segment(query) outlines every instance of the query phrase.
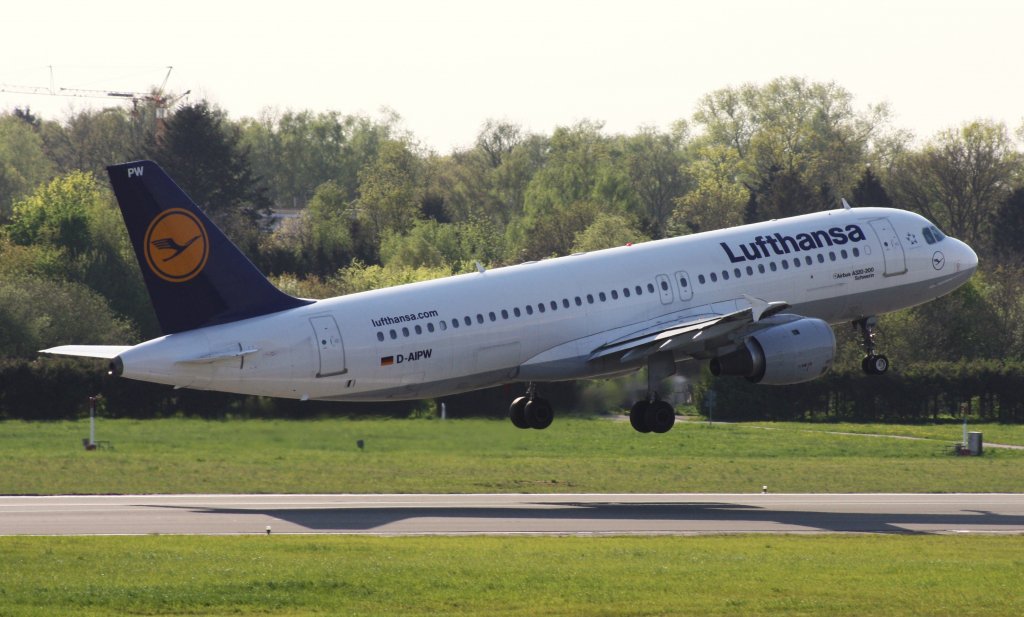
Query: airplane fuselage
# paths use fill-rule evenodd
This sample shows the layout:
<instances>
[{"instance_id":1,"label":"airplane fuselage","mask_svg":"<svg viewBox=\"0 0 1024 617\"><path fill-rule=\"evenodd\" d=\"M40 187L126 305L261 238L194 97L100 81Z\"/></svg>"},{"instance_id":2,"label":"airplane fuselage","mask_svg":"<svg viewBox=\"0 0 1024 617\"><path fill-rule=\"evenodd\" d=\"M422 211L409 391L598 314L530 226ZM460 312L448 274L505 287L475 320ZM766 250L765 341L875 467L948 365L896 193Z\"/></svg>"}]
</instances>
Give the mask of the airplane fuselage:
<instances>
[{"instance_id":1,"label":"airplane fuselage","mask_svg":"<svg viewBox=\"0 0 1024 617\"><path fill-rule=\"evenodd\" d=\"M518 265L323 300L271 314L165 336L128 349L115 361L122 376L182 387L301 399L368 401L425 398L512 382L552 381L619 374L645 366L643 359L592 355L600 346L663 323L682 322L691 317L726 314L749 305L746 296L789 303L788 312L836 324L916 305L948 293L967 280L978 263L972 250L960 241L943 237L921 216L897 209L843 209ZM705 357L692 349L676 356L675 361Z\"/></svg>"}]
</instances>

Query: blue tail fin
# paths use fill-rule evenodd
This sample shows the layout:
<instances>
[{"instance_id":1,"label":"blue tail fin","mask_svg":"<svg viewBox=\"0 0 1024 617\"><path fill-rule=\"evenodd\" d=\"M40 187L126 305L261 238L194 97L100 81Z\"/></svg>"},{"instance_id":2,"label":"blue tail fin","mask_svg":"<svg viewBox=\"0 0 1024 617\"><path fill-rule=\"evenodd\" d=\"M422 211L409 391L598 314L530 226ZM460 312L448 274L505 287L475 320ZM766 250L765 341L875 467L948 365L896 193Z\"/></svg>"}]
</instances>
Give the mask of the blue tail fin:
<instances>
[{"instance_id":1,"label":"blue tail fin","mask_svg":"<svg viewBox=\"0 0 1024 617\"><path fill-rule=\"evenodd\" d=\"M278 290L205 215L188 196L157 164L151 161L138 161L108 167L108 173L162 331L168 334L234 321L305 305L311 301L295 298Z\"/></svg>"}]
</instances>

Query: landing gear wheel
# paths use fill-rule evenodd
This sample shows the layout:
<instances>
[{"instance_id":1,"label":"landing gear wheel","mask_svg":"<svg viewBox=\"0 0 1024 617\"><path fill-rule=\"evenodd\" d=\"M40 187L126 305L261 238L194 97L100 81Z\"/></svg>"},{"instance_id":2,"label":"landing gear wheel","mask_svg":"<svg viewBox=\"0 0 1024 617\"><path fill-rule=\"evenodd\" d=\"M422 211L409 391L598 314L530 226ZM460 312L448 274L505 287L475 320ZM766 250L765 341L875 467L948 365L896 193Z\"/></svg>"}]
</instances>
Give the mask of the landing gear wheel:
<instances>
[{"instance_id":1,"label":"landing gear wheel","mask_svg":"<svg viewBox=\"0 0 1024 617\"><path fill-rule=\"evenodd\" d=\"M875 375L881 375L887 372L889 365L889 361L885 355L869 355L862 360L862 367L865 373Z\"/></svg>"},{"instance_id":2,"label":"landing gear wheel","mask_svg":"<svg viewBox=\"0 0 1024 617\"><path fill-rule=\"evenodd\" d=\"M516 428L525 429L529 429L530 425L527 421L525 415L525 408L528 401L527 397L522 396L515 399L511 404L509 416L511 421Z\"/></svg>"},{"instance_id":3,"label":"landing gear wheel","mask_svg":"<svg viewBox=\"0 0 1024 617\"><path fill-rule=\"evenodd\" d=\"M659 400L650 404L645 415L645 424L651 432L658 433L663 433L667 432L673 427L675 420L675 410L668 402Z\"/></svg>"},{"instance_id":4,"label":"landing gear wheel","mask_svg":"<svg viewBox=\"0 0 1024 617\"><path fill-rule=\"evenodd\" d=\"M524 410L524 417L530 428L537 429L545 429L553 422L553 411L550 404L545 399L539 398L534 398L526 403Z\"/></svg>"},{"instance_id":5,"label":"landing gear wheel","mask_svg":"<svg viewBox=\"0 0 1024 617\"><path fill-rule=\"evenodd\" d=\"M633 404L630 411L630 422L633 428L637 431L643 433L652 432L647 422L647 416L651 403L646 400L640 400Z\"/></svg>"}]
</instances>

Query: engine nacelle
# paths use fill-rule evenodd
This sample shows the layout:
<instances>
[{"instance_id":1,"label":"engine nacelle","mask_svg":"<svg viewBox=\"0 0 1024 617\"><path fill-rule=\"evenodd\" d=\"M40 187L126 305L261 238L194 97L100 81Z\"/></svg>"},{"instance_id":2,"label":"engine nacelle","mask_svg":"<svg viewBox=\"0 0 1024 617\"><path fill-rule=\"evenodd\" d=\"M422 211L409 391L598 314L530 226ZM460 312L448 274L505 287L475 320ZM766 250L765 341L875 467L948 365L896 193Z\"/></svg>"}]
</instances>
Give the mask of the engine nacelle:
<instances>
[{"instance_id":1,"label":"engine nacelle","mask_svg":"<svg viewBox=\"0 0 1024 617\"><path fill-rule=\"evenodd\" d=\"M751 382L773 385L785 385L806 382L821 376L830 369L835 355L835 336L830 326L822 320L811 318L802 318L764 329L748 337L739 349L711 360L710 369L714 375L733 375L745 377Z\"/></svg>"}]
</instances>

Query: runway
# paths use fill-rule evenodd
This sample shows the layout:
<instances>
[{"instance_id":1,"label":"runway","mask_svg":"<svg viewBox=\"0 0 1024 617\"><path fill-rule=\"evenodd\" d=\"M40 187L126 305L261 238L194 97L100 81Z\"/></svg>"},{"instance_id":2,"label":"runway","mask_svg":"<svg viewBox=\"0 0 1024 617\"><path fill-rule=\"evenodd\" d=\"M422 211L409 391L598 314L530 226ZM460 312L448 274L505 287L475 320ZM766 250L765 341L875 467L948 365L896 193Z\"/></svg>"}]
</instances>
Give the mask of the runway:
<instances>
[{"instance_id":1,"label":"runway","mask_svg":"<svg viewBox=\"0 0 1024 617\"><path fill-rule=\"evenodd\" d=\"M0 497L0 535L264 534L269 526L272 533L303 534L424 535L684 535L750 533L1024 533L1024 494L583 494L569 495L532 494L476 494L468 495L184 495Z\"/></svg>"}]
</instances>

